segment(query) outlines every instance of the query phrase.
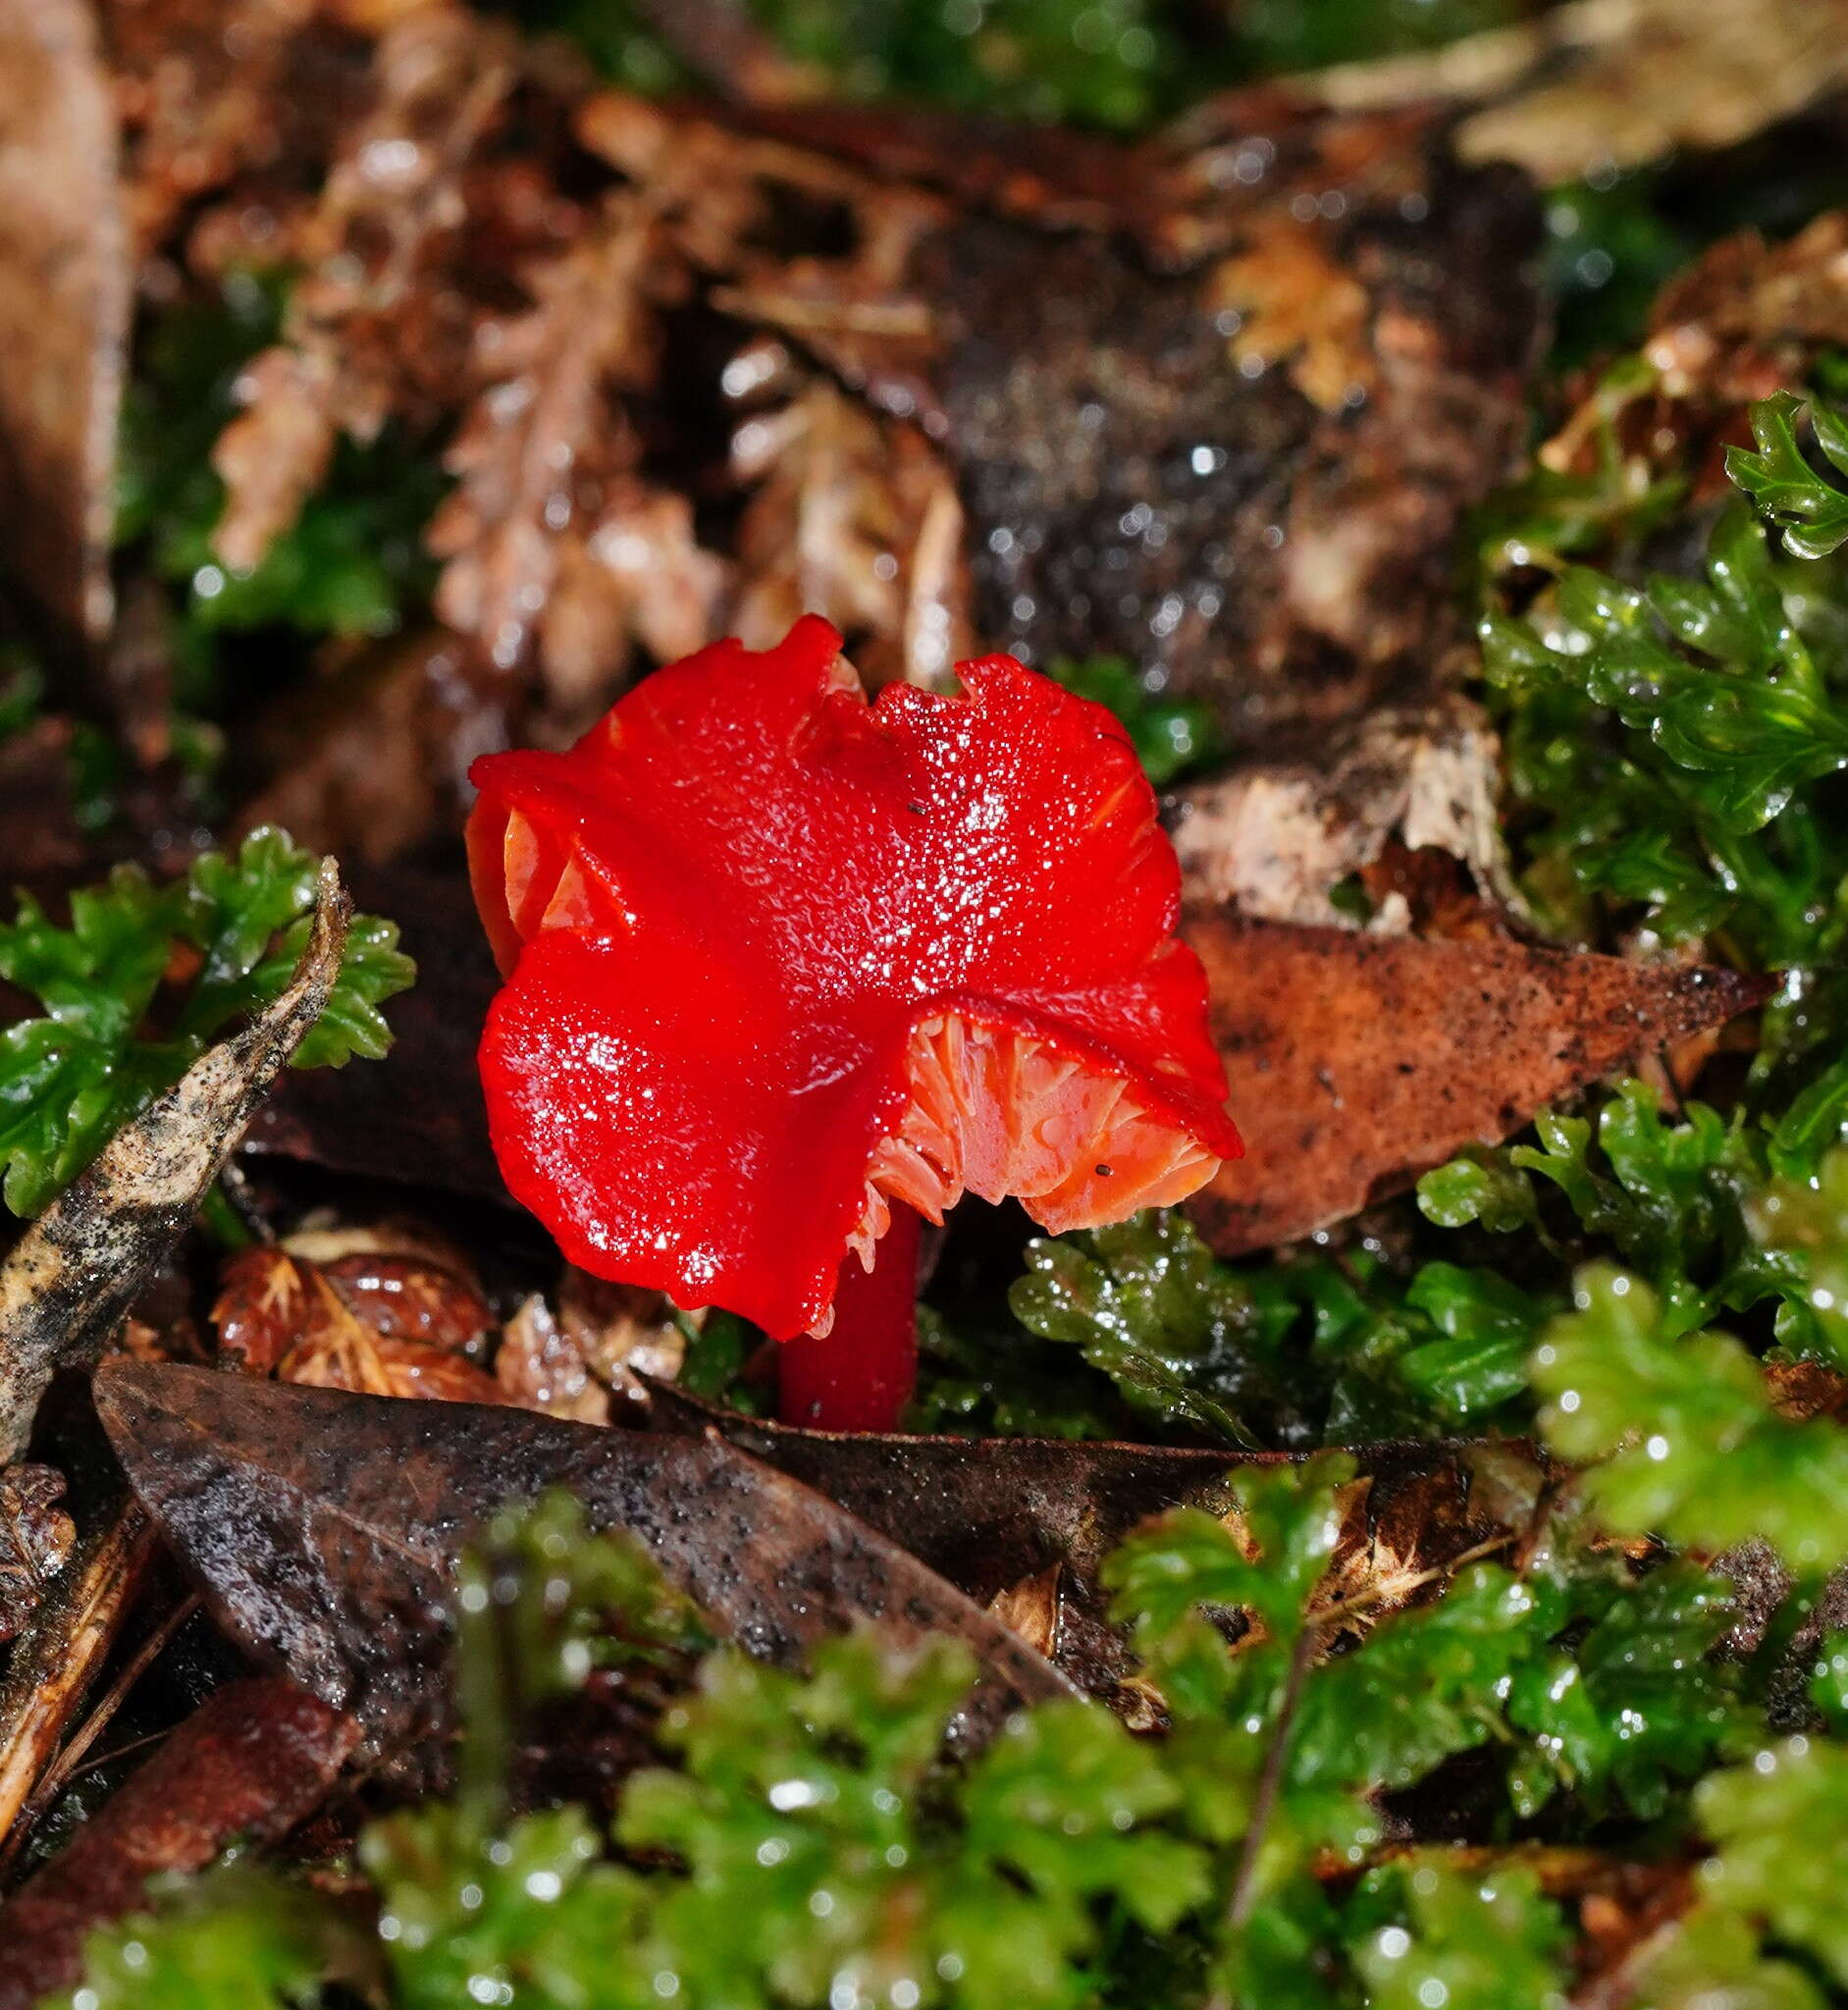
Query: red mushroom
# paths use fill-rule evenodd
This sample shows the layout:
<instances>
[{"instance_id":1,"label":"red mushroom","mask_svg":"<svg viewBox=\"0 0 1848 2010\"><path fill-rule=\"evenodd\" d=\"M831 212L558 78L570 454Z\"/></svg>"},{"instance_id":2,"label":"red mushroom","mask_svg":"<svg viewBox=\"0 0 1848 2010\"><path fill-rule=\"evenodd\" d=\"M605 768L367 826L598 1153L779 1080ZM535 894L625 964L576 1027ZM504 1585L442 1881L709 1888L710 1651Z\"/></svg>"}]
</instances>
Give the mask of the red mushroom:
<instances>
[{"instance_id":1,"label":"red mushroom","mask_svg":"<svg viewBox=\"0 0 1848 2010\"><path fill-rule=\"evenodd\" d=\"M870 706L827 624L811 616L762 655L725 641L647 678L566 753L512 752L479 760L468 837L475 895L506 982L491 1009L480 1054L492 1135L510 1190L552 1229L570 1260L595 1274L663 1289L682 1306L722 1305L785 1341L783 1413L839 1428L891 1427L914 1375L917 1215L938 1221L966 1189L993 1201L1011 1194L1055 1232L1111 1220L1189 1194L1241 1148L1206 1028L1201 965L1175 937L1179 873L1132 744L1111 714L1002 656L960 666L960 697L890 686Z\"/></svg>"}]
</instances>

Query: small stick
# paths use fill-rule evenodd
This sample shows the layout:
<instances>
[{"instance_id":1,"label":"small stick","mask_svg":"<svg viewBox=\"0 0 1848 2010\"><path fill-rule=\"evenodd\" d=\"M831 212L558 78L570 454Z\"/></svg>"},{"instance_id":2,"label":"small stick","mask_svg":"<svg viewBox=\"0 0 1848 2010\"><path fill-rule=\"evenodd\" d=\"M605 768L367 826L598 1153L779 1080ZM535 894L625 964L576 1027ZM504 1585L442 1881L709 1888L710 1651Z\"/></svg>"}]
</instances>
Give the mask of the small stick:
<instances>
[{"instance_id":1,"label":"small stick","mask_svg":"<svg viewBox=\"0 0 1848 2010\"><path fill-rule=\"evenodd\" d=\"M64 1732L116 1643L132 1599L140 1587L158 1543L151 1525L132 1499L123 1499L107 1521L91 1536L15 1644L0 1699L0 1839L7 1836L52 1762Z\"/></svg>"},{"instance_id":2,"label":"small stick","mask_svg":"<svg viewBox=\"0 0 1848 2010\"><path fill-rule=\"evenodd\" d=\"M45 1771L0 1848L0 1875L10 1868L45 1812L82 1767L83 1759L138 1681L171 1643L183 1624L201 1607L197 1593L189 1593L151 1629L87 1717Z\"/></svg>"}]
</instances>

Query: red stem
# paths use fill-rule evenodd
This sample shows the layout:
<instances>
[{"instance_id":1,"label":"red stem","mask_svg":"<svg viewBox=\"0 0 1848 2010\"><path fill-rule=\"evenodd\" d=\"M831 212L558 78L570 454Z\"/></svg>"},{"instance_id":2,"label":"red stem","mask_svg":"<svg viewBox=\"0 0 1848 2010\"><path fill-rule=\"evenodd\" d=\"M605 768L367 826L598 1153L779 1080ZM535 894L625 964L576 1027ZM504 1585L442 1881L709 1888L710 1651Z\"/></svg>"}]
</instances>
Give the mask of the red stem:
<instances>
[{"instance_id":1,"label":"red stem","mask_svg":"<svg viewBox=\"0 0 1848 2010\"><path fill-rule=\"evenodd\" d=\"M834 1431L881 1432L894 1430L915 1387L917 1366L916 1301L922 1219L913 1209L893 1201L889 1228L876 1243L874 1268L867 1273L851 1251L843 1259L835 1292L833 1327L823 1339L804 1335L779 1347L779 1416L786 1423Z\"/></svg>"}]
</instances>

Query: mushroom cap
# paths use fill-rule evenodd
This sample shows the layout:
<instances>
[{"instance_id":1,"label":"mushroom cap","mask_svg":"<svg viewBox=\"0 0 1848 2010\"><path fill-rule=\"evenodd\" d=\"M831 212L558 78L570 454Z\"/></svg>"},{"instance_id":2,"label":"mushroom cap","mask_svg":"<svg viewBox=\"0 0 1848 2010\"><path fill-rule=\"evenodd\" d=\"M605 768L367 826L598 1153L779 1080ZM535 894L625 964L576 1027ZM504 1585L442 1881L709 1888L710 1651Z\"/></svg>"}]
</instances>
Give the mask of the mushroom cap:
<instances>
[{"instance_id":1,"label":"mushroom cap","mask_svg":"<svg viewBox=\"0 0 1848 2010\"><path fill-rule=\"evenodd\" d=\"M581 1268L742 1313L780 1339L825 1326L842 1253L853 1242L867 1261L889 1193L935 1214L962 1189L1015 1190L1056 1227L1110 1219L1191 1190L1241 1148L1206 1022L1204 972L1175 936L1180 875L1137 757L1112 714L1003 656L960 665L957 697L891 685L869 705L826 623L806 616L778 648L754 654L727 640L647 677L566 753L506 753L478 760L468 846L478 906L507 982L491 1007L480 1052L493 1141L508 1186Z\"/></svg>"}]
</instances>

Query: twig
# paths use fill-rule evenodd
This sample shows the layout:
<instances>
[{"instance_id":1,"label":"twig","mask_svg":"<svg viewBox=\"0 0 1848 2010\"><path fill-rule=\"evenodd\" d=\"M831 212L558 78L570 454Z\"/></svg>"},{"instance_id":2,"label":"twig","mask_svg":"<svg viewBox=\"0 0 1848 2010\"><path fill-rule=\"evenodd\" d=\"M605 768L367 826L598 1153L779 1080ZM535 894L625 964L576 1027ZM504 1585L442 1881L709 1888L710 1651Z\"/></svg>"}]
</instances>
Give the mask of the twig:
<instances>
[{"instance_id":1,"label":"twig","mask_svg":"<svg viewBox=\"0 0 1848 2010\"><path fill-rule=\"evenodd\" d=\"M125 1499L86 1544L15 1645L0 1699L0 1838L7 1837L54 1757L64 1731L112 1650L157 1546L153 1528L133 1501Z\"/></svg>"},{"instance_id":2,"label":"twig","mask_svg":"<svg viewBox=\"0 0 1848 2010\"><path fill-rule=\"evenodd\" d=\"M10 1868L43 1815L81 1768L84 1757L143 1674L161 1655L184 1624L201 1605L197 1593L187 1593L144 1638L78 1730L48 1766L0 1847L0 1875Z\"/></svg>"}]
</instances>

